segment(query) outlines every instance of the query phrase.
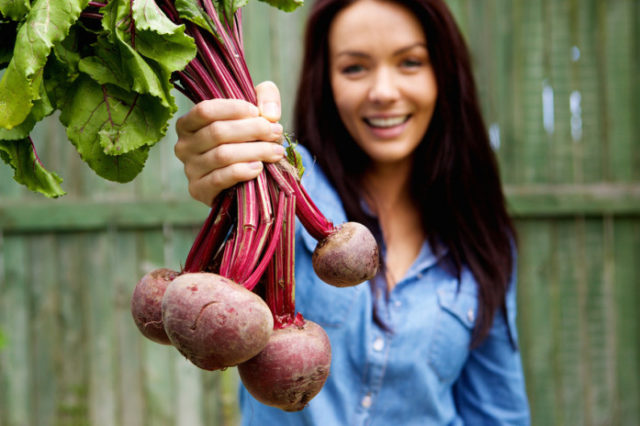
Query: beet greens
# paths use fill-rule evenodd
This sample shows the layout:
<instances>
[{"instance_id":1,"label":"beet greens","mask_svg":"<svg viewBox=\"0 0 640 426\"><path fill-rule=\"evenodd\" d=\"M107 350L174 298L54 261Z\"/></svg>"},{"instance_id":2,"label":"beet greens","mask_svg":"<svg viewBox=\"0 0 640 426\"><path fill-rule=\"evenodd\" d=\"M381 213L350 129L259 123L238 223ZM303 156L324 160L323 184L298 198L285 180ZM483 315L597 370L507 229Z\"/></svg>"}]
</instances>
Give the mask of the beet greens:
<instances>
[{"instance_id":1,"label":"beet greens","mask_svg":"<svg viewBox=\"0 0 640 426\"><path fill-rule=\"evenodd\" d=\"M131 181L142 169L150 147L165 134L168 120L178 109L170 92L174 87L195 103L212 98L238 98L257 104L255 89L243 55L241 8L247 0L22 0L0 3L0 69L6 68L0 83L0 157L15 170L15 180L50 197L62 196L61 179L41 164L29 134L36 122L58 109L69 138L80 155L99 176L119 182ZM259 397L286 410L299 410L320 390L328 373L330 358L328 339L320 327L306 320L295 310L295 217L319 243L314 258L321 257L321 270L315 269L324 280L338 286L353 285L374 277L379 262L376 242L366 228L349 223L337 227L321 213L300 183L303 168L291 142L285 160L266 165L258 177L222 192L212 203L211 211L197 235L181 271L158 270L145 275L135 288L131 307L135 322L143 334L158 343L171 344L199 367L213 370L253 361L244 371L254 387L271 368L258 359L263 348L279 353L282 339L288 343L291 335L302 336L305 359L316 360L313 368L301 374L309 376L291 392L295 368L280 383L279 394ZM297 0L267 0L272 5L290 12L302 3ZM252 291L260 284L262 298ZM286 354L279 362L288 363Z\"/></svg>"}]
</instances>

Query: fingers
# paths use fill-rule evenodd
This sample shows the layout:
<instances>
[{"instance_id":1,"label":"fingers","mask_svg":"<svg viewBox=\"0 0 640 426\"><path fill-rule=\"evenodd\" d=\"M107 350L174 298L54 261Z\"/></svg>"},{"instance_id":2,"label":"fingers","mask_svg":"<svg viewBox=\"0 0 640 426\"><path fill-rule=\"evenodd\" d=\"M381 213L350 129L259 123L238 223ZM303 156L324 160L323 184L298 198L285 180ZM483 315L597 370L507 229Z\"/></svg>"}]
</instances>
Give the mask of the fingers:
<instances>
[{"instance_id":1,"label":"fingers","mask_svg":"<svg viewBox=\"0 0 640 426\"><path fill-rule=\"evenodd\" d=\"M259 108L247 101L231 99L218 99L200 102L186 114L178 119L176 126L178 140L174 148L175 154L184 164L185 174L189 183L189 193L195 199L209 205L220 192L237 184L257 177L263 169L263 162L277 162L284 156L284 149L281 144L283 129L279 122L281 115L280 93L276 85L271 82L265 82L256 87Z\"/></svg>"},{"instance_id":2,"label":"fingers","mask_svg":"<svg viewBox=\"0 0 640 426\"><path fill-rule=\"evenodd\" d=\"M248 142L223 145L200 156L195 157L185 164L185 173L189 182L189 192L192 197L210 206L213 199L222 191L240 182L247 181L257 177L263 168L263 162L274 162L280 160L284 155L284 146L269 142Z\"/></svg>"},{"instance_id":3,"label":"fingers","mask_svg":"<svg viewBox=\"0 0 640 426\"><path fill-rule=\"evenodd\" d=\"M233 144L254 141L258 141L279 142L282 136L283 130L282 126L278 123L272 123L261 117L251 118L238 120L216 121L201 128L194 133L184 134L179 138L175 146L175 154L182 162L186 162L190 157L204 154L221 146L227 144ZM253 147L246 147L251 151Z\"/></svg>"},{"instance_id":4,"label":"fingers","mask_svg":"<svg viewBox=\"0 0 640 426\"><path fill-rule=\"evenodd\" d=\"M258 176L263 167L262 162L257 161L248 163L236 163L220 169L217 169L198 179L189 179L189 193L193 198L210 206L216 196L224 190L231 187L237 183L250 180Z\"/></svg>"},{"instance_id":5,"label":"fingers","mask_svg":"<svg viewBox=\"0 0 640 426\"><path fill-rule=\"evenodd\" d=\"M280 144L268 142L247 142L245 143L233 143L221 145L198 156L194 156L187 162L185 162L185 174L190 181L200 179L209 174L216 174L218 171L229 167L238 164L238 168L234 168L231 173L227 170L222 173L220 177L214 177L216 184L220 184L226 187L232 186L235 182L228 181L227 177L245 176L247 173L252 174L245 169L252 170L256 168L250 163L261 162L275 162L280 160L284 154L284 147Z\"/></svg>"},{"instance_id":6,"label":"fingers","mask_svg":"<svg viewBox=\"0 0 640 426\"><path fill-rule=\"evenodd\" d=\"M254 105L246 101L234 99L217 99L213 100L206 100L198 103L186 114L178 119L176 125L176 129L180 138L184 133L192 133L215 121L224 120L230 120L254 117L258 117L259 113L259 109Z\"/></svg>"},{"instance_id":7,"label":"fingers","mask_svg":"<svg viewBox=\"0 0 640 426\"><path fill-rule=\"evenodd\" d=\"M256 86L256 92L258 100L258 105L260 109L260 115L270 121L275 122L279 121L281 117L281 100L279 91L274 82L266 81Z\"/></svg>"}]
</instances>

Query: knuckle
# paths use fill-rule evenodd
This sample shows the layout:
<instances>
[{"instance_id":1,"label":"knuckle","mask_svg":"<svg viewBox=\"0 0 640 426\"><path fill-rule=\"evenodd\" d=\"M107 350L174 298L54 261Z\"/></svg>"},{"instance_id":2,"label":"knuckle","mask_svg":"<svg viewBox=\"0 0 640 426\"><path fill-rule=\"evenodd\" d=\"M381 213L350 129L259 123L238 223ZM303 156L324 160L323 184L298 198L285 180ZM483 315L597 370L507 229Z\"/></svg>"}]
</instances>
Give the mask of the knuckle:
<instances>
[{"instance_id":1,"label":"knuckle","mask_svg":"<svg viewBox=\"0 0 640 426\"><path fill-rule=\"evenodd\" d=\"M184 162L183 157L184 159L185 153L184 143L183 141L179 139L177 143L174 146L174 153L177 158L183 162Z\"/></svg>"},{"instance_id":2,"label":"knuckle","mask_svg":"<svg viewBox=\"0 0 640 426\"><path fill-rule=\"evenodd\" d=\"M212 151L212 159L215 164L222 166L229 165L232 161L232 156L231 147L225 144L226 145L221 145L216 148Z\"/></svg>"},{"instance_id":3,"label":"knuckle","mask_svg":"<svg viewBox=\"0 0 640 426\"><path fill-rule=\"evenodd\" d=\"M217 121L210 123L207 127L208 132L210 139L217 142L222 140L224 133L224 127L223 123L219 121Z\"/></svg>"},{"instance_id":4,"label":"knuckle","mask_svg":"<svg viewBox=\"0 0 640 426\"><path fill-rule=\"evenodd\" d=\"M207 185L213 188L218 188L223 189L227 187L226 182L227 181L223 178L222 173L216 172L211 172L207 177Z\"/></svg>"},{"instance_id":5,"label":"knuckle","mask_svg":"<svg viewBox=\"0 0 640 426\"><path fill-rule=\"evenodd\" d=\"M208 116L209 104L207 101L203 101L198 103L191 109L191 113L196 117L201 118L205 118Z\"/></svg>"}]
</instances>

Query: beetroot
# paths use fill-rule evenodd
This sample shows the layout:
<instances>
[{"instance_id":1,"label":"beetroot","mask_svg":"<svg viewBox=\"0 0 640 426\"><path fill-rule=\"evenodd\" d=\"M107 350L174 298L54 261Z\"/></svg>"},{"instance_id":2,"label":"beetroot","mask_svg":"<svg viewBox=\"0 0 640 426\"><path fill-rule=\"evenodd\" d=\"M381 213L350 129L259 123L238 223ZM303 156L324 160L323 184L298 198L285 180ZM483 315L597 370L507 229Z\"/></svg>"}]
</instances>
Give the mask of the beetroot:
<instances>
[{"instance_id":1,"label":"beetroot","mask_svg":"<svg viewBox=\"0 0 640 426\"><path fill-rule=\"evenodd\" d=\"M312 255L312 260L314 271L323 281L338 287L352 286L373 278L377 272L379 259L378 246L371 232L362 224L355 222L347 222L337 228L325 238L319 241Z\"/></svg>"},{"instance_id":2,"label":"beetroot","mask_svg":"<svg viewBox=\"0 0 640 426\"><path fill-rule=\"evenodd\" d=\"M163 297L166 289L169 284L178 274L178 272L165 268L159 268L144 275L139 281L135 287L131 301L131 311L135 324L144 336L155 342L162 344L170 345L171 343L165 331L162 320L162 310L161 306Z\"/></svg>"},{"instance_id":3,"label":"beetroot","mask_svg":"<svg viewBox=\"0 0 640 426\"><path fill-rule=\"evenodd\" d=\"M311 321L304 320L302 326L296 325L290 325L274 331L266 346L257 356L238 366L238 371L243 384L253 397L264 404L279 408L286 411L298 411L303 409L308 403L322 388L329 374L331 361L331 351L329 339L322 327Z\"/></svg>"},{"instance_id":4,"label":"beetroot","mask_svg":"<svg viewBox=\"0 0 640 426\"><path fill-rule=\"evenodd\" d=\"M162 303L162 316L165 329L172 344L188 359L198 367L208 370L218 370L244 362L259 353L267 344L273 328L273 318L268 306L258 295L222 276L216 274L204 273L185 273L174 279L166 290Z\"/></svg>"}]
</instances>

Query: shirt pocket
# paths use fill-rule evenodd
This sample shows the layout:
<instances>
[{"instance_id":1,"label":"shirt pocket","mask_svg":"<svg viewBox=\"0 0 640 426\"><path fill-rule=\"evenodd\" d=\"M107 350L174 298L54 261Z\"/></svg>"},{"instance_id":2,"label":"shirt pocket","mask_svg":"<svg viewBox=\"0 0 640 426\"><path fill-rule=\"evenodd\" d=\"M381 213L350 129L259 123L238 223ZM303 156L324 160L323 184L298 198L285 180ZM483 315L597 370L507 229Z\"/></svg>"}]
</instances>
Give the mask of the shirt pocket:
<instances>
[{"instance_id":1,"label":"shirt pocket","mask_svg":"<svg viewBox=\"0 0 640 426\"><path fill-rule=\"evenodd\" d=\"M440 288L437 293L438 309L434 323L435 325L428 355L429 364L441 382L453 382L458 376L468 356L472 333L475 322L477 303L475 294L460 292L455 288Z\"/></svg>"}]
</instances>

